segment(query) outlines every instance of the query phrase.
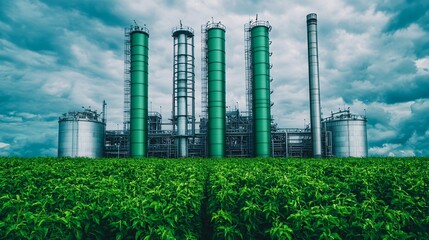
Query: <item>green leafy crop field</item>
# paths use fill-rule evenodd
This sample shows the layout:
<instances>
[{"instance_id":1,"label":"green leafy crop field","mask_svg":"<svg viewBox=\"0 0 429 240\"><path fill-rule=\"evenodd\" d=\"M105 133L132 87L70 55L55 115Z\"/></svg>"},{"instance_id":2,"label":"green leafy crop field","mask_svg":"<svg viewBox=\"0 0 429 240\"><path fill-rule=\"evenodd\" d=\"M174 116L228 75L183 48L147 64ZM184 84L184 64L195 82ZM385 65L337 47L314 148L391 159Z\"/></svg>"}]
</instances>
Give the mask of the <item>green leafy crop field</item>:
<instances>
[{"instance_id":1,"label":"green leafy crop field","mask_svg":"<svg viewBox=\"0 0 429 240\"><path fill-rule=\"evenodd\" d=\"M195 239L408 239L429 239L429 158L310 159L114 159L0 158L0 239Z\"/></svg>"}]
</instances>

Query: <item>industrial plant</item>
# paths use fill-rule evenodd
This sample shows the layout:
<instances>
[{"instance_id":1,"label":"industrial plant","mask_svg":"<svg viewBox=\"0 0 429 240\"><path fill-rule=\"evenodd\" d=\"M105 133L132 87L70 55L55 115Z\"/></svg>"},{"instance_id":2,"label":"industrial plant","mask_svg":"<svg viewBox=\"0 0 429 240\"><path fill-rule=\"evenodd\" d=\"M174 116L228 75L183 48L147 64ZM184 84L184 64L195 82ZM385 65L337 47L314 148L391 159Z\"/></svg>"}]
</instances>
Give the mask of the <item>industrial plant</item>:
<instances>
[{"instance_id":1,"label":"industrial plant","mask_svg":"<svg viewBox=\"0 0 429 240\"><path fill-rule=\"evenodd\" d=\"M271 100L272 91L270 87L272 80L271 71L270 32L272 27L268 21L252 20L244 25L246 108L243 112L237 108L227 111L226 102L226 52L225 44L226 26L219 22L210 21L201 26L201 112L197 120L195 109L195 64L194 29L181 24L172 29L171 35L173 44L172 89L172 103L171 114L166 121L160 112L148 111L148 87L151 82L149 75L149 31L146 26L133 25L124 29L124 103L123 126L121 130L106 130L105 102L101 113L88 109L65 113L59 119L58 157L98 157L139 158L148 157L171 158L200 157L214 158L235 157L297 157L301 158L342 157L368 157L366 116L352 114L349 109L332 112L329 117L322 119L321 112L317 26L317 14L311 13L306 17L307 28L310 124L304 128L279 128L270 112L274 104Z\"/></svg>"}]
</instances>

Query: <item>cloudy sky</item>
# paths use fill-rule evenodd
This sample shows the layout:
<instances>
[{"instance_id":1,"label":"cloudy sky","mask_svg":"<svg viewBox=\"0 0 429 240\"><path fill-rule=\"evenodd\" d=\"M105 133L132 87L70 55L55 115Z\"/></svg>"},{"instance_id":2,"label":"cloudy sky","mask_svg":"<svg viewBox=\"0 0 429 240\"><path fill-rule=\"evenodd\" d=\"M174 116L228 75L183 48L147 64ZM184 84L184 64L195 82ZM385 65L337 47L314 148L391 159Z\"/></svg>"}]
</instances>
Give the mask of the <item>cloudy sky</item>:
<instances>
[{"instance_id":1,"label":"cloudy sky","mask_svg":"<svg viewBox=\"0 0 429 240\"><path fill-rule=\"evenodd\" d=\"M332 111L349 107L353 113L368 115L368 129L369 154L375 156L428 156L429 150L429 1L383 0L366 1L362 0L301 1L283 0L109 0L91 1L87 0L16 0L12 1L0 1L0 156L57 156L58 118L62 113L87 107L100 111L104 98L108 105L108 129L119 129L122 125L123 91L123 55L124 27L130 26L134 20L141 25L146 24L150 31L149 48L149 96L152 110L161 111L165 119L170 118L171 110L173 40L170 31L181 22L195 29L197 113L200 113L200 26L213 18L226 25L227 77L227 105L245 110L245 99L244 40L243 25L258 14L260 20L268 20L272 26L271 37L273 91L272 100L275 104L271 110L279 127L302 127L309 122L308 82L306 36L306 14L313 12L318 13L320 74L322 110L326 118Z\"/></svg>"}]
</instances>

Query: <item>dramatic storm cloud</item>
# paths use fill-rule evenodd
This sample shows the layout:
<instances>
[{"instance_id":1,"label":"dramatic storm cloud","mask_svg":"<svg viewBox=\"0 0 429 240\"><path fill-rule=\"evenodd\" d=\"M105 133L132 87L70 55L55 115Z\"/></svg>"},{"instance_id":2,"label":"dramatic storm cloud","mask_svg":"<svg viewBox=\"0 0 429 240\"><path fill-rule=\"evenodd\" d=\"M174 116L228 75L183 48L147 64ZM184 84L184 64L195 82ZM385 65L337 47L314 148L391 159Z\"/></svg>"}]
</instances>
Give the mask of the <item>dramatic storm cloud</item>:
<instances>
[{"instance_id":1,"label":"dramatic storm cloud","mask_svg":"<svg viewBox=\"0 0 429 240\"><path fill-rule=\"evenodd\" d=\"M155 1L115 0L96 1L16 0L0 1L0 156L53 156L57 155L58 118L62 113L90 106L100 112L103 99L108 103L108 129L116 129L122 126L123 88L123 58L124 28L136 22L149 28L149 94L151 110L162 112L164 120L171 117L172 68L173 52L171 29L180 22L195 29L195 41L197 113L200 113L200 26L213 19L226 25L227 87L227 105L245 110L244 32L243 25L258 15L259 20L268 20L272 26L271 37L273 90L272 99L274 103L272 113L279 127L303 127L309 120L307 51L305 16L312 11L318 13L320 75L322 110L325 117L340 108L350 107L353 113L368 115L368 129L369 154L375 156L429 156L429 1L358 1L340 0L326 1L236 0L203 1L193 0L180 1L172 0Z\"/></svg>"}]
</instances>

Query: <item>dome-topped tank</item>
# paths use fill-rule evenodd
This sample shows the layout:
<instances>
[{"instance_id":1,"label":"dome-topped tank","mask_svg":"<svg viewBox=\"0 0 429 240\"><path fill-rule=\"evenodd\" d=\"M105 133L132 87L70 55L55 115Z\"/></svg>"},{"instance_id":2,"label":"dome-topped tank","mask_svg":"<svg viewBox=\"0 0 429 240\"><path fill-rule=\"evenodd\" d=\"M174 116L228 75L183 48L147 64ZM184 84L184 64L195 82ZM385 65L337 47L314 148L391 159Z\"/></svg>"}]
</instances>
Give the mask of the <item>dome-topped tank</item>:
<instances>
[{"instance_id":1,"label":"dome-topped tank","mask_svg":"<svg viewBox=\"0 0 429 240\"><path fill-rule=\"evenodd\" d=\"M59 119L58 152L58 157L83 157L98 158L103 157L104 151L104 138L105 124L100 114L89 109L86 109L81 112L74 111L63 114Z\"/></svg>"},{"instance_id":2,"label":"dome-topped tank","mask_svg":"<svg viewBox=\"0 0 429 240\"><path fill-rule=\"evenodd\" d=\"M332 139L333 155L336 157L367 157L368 153L367 144L367 131L366 124L367 120L365 116L356 115L350 113L349 109L341 111L334 113L332 113L331 116L323 120L323 125L327 131L332 131Z\"/></svg>"}]
</instances>

